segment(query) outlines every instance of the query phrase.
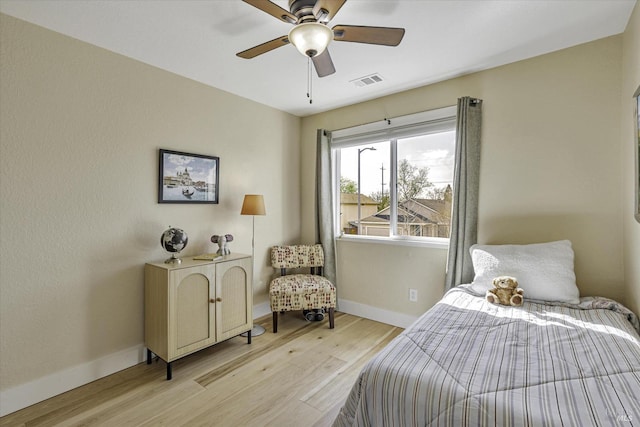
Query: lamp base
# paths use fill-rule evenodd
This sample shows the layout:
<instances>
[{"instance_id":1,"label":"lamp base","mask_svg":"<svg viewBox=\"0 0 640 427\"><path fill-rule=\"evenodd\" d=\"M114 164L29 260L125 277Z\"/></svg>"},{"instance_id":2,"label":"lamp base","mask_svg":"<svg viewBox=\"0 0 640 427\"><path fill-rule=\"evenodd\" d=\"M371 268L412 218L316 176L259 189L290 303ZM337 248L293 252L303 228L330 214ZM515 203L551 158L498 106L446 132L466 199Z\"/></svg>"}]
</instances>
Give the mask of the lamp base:
<instances>
[{"instance_id":1,"label":"lamp base","mask_svg":"<svg viewBox=\"0 0 640 427\"><path fill-rule=\"evenodd\" d=\"M254 326L251 331L252 338L253 337L258 336L264 334L265 332L265 328L260 325L254 325ZM247 332L240 334L240 336L245 337L247 337Z\"/></svg>"}]
</instances>

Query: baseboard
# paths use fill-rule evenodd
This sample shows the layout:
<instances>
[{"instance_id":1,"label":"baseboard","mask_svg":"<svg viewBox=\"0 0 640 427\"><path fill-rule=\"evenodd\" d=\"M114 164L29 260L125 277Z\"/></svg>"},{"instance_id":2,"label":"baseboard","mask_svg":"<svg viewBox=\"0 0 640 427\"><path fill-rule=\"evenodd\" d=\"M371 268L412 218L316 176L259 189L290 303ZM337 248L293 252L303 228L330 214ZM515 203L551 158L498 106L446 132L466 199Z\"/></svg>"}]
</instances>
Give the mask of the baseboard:
<instances>
[{"instance_id":1,"label":"baseboard","mask_svg":"<svg viewBox=\"0 0 640 427\"><path fill-rule=\"evenodd\" d=\"M101 358L57 372L10 389L0 391L0 416L6 415L70 390L140 363L144 359L145 347L141 344Z\"/></svg>"},{"instance_id":2,"label":"baseboard","mask_svg":"<svg viewBox=\"0 0 640 427\"><path fill-rule=\"evenodd\" d=\"M412 324L418 317L382 309L375 307L343 299L338 299L338 311L354 315L372 320L377 321L399 327L405 328ZM272 313L269 302L267 302L253 306L253 317L256 319Z\"/></svg>"},{"instance_id":3,"label":"baseboard","mask_svg":"<svg viewBox=\"0 0 640 427\"><path fill-rule=\"evenodd\" d=\"M256 319L272 313L269 302L266 302L253 306L253 318Z\"/></svg>"},{"instance_id":4,"label":"baseboard","mask_svg":"<svg viewBox=\"0 0 640 427\"><path fill-rule=\"evenodd\" d=\"M96 380L133 366L146 360L146 348L141 344L109 355L96 360L66 369L9 389L0 391L0 417L27 407ZM270 306L267 302L253 306L253 315L254 319L271 313Z\"/></svg>"},{"instance_id":5,"label":"baseboard","mask_svg":"<svg viewBox=\"0 0 640 427\"><path fill-rule=\"evenodd\" d=\"M406 328L416 321L418 317L391 311L351 301L343 299L338 299L338 311L354 315L376 321L399 327Z\"/></svg>"}]
</instances>

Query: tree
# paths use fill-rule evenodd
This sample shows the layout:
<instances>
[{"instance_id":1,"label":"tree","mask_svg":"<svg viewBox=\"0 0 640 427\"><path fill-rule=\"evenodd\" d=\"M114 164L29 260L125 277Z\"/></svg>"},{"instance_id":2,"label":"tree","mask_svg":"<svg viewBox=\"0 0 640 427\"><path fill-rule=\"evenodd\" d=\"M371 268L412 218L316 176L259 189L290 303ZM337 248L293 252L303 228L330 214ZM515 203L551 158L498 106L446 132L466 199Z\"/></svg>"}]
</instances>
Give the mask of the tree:
<instances>
[{"instance_id":1,"label":"tree","mask_svg":"<svg viewBox=\"0 0 640 427\"><path fill-rule=\"evenodd\" d=\"M357 183L354 181L350 179L345 177L341 177L340 180L340 192L343 193L353 194L357 194Z\"/></svg>"},{"instance_id":2,"label":"tree","mask_svg":"<svg viewBox=\"0 0 640 427\"><path fill-rule=\"evenodd\" d=\"M369 195L369 197L376 201L378 203L377 208L379 212L389 206L390 202L390 198L388 193L383 194L380 192L374 192Z\"/></svg>"},{"instance_id":3,"label":"tree","mask_svg":"<svg viewBox=\"0 0 640 427\"><path fill-rule=\"evenodd\" d=\"M427 198L435 200L445 200L446 187L434 187L427 190L426 195Z\"/></svg>"},{"instance_id":4,"label":"tree","mask_svg":"<svg viewBox=\"0 0 640 427\"><path fill-rule=\"evenodd\" d=\"M429 167L424 167L420 168L414 165L411 165L408 160L404 159L399 163L398 174L398 194L399 202L404 202L415 198L419 196L427 189L434 186L428 179Z\"/></svg>"}]
</instances>

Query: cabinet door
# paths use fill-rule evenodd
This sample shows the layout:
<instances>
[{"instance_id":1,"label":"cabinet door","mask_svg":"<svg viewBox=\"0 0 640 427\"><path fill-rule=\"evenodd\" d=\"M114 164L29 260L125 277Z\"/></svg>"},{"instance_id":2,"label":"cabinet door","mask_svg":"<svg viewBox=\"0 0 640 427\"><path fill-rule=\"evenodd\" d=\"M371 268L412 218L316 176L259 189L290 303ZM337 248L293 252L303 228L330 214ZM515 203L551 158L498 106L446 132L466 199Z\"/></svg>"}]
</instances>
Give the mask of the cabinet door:
<instances>
[{"instance_id":1,"label":"cabinet door","mask_svg":"<svg viewBox=\"0 0 640 427\"><path fill-rule=\"evenodd\" d=\"M233 337L252 328L252 258L243 258L216 264L216 296L220 298L217 307L217 316L216 320L218 341Z\"/></svg>"},{"instance_id":2,"label":"cabinet door","mask_svg":"<svg viewBox=\"0 0 640 427\"><path fill-rule=\"evenodd\" d=\"M173 351L172 358L180 356L202 348L215 342L216 338L215 324L216 308L214 293L215 264L173 270L170 274L171 292L169 311L172 318L169 324L171 329L169 347Z\"/></svg>"}]
</instances>

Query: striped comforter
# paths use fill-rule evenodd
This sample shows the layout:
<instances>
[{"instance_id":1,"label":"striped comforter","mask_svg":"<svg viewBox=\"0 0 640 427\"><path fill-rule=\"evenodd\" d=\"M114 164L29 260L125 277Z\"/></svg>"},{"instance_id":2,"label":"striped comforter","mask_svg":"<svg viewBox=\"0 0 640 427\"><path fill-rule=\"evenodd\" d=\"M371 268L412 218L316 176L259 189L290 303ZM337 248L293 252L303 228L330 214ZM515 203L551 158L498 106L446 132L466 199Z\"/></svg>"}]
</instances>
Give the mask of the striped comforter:
<instances>
[{"instance_id":1,"label":"striped comforter","mask_svg":"<svg viewBox=\"0 0 640 427\"><path fill-rule=\"evenodd\" d=\"M495 306L470 293L463 286L450 290L438 304L422 316L369 362L360 374L333 426L549 426L640 425L640 341L637 316L621 305L605 298L582 298L579 305L555 304L527 301L520 307Z\"/></svg>"}]
</instances>

